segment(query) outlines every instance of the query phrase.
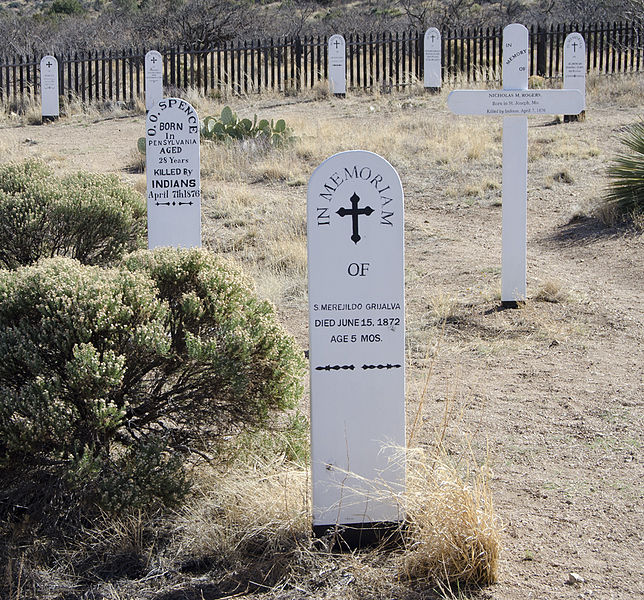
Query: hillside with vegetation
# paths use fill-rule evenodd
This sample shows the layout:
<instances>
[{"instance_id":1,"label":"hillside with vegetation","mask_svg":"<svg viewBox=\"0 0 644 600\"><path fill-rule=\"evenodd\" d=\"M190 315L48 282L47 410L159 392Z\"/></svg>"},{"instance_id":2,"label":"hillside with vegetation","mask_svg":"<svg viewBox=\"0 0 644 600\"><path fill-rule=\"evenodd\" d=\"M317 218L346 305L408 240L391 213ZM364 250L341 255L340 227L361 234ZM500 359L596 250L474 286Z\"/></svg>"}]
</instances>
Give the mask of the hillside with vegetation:
<instances>
[{"instance_id":1,"label":"hillside with vegetation","mask_svg":"<svg viewBox=\"0 0 644 600\"><path fill-rule=\"evenodd\" d=\"M490 2L476 2L472 0L361 0L354 2L343 0L262 2L258 0L185 0L181 1L119 0L0 0L0 36L3 41L3 54L12 55L158 45L161 39L164 45L186 44L195 49L206 48L227 40L318 34L379 32L388 30L425 29L430 26L442 27L504 25L515 21L529 24L629 20L640 17L644 12L644 0L596 0L592 2L555 2L551 0L517 0Z\"/></svg>"}]
</instances>

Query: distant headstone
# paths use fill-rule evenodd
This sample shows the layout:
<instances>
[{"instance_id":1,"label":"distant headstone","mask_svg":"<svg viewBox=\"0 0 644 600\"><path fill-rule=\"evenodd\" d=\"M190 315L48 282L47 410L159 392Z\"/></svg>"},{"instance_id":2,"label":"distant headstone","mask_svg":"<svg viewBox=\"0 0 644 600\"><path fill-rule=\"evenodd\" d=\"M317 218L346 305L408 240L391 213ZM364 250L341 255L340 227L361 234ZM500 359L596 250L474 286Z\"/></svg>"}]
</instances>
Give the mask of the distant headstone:
<instances>
[{"instance_id":1,"label":"distant headstone","mask_svg":"<svg viewBox=\"0 0 644 600\"><path fill-rule=\"evenodd\" d=\"M403 519L402 506L395 495L405 492L405 461L395 449L405 446L405 365L403 223L403 190L398 174L385 159L368 151L347 151L330 157L315 170L309 181L307 201L310 360L311 388L313 526L318 535L335 526L345 526L345 538L381 530Z\"/></svg>"},{"instance_id":2,"label":"distant headstone","mask_svg":"<svg viewBox=\"0 0 644 600\"><path fill-rule=\"evenodd\" d=\"M502 303L510 306L526 299L527 295L526 271L527 267L527 162L528 128L527 115L539 114L579 113L583 107L583 101L578 90L528 90L528 31L521 23L505 26L503 33L503 90L454 90L448 97L448 107L457 114L495 115L503 116L502 219Z\"/></svg>"},{"instance_id":3,"label":"distant headstone","mask_svg":"<svg viewBox=\"0 0 644 600\"><path fill-rule=\"evenodd\" d=\"M332 93L339 96L344 96L346 93L346 45L344 37L338 34L330 36L328 43L328 52L329 78L330 88Z\"/></svg>"},{"instance_id":4,"label":"distant headstone","mask_svg":"<svg viewBox=\"0 0 644 600\"><path fill-rule=\"evenodd\" d=\"M162 55L157 51L153 50L146 53L145 58L145 99L146 111L151 110L153 106L163 98L163 62Z\"/></svg>"},{"instance_id":5,"label":"distant headstone","mask_svg":"<svg viewBox=\"0 0 644 600\"><path fill-rule=\"evenodd\" d=\"M586 53L585 42L583 36L576 32L568 34L564 42L563 63L563 88L566 89L578 90L582 95L584 103L582 112L578 115L564 115L564 122L579 120L583 120L585 113L586 77Z\"/></svg>"},{"instance_id":6,"label":"distant headstone","mask_svg":"<svg viewBox=\"0 0 644 600\"><path fill-rule=\"evenodd\" d=\"M148 113L146 120L146 154L148 233L148 245L150 249L162 246L185 247L201 247L201 211L199 119L195 110L187 101L176 98L161 99Z\"/></svg>"},{"instance_id":7,"label":"distant headstone","mask_svg":"<svg viewBox=\"0 0 644 600\"><path fill-rule=\"evenodd\" d=\"M442 85L441 64L441 34L437 28L431 27L425 32L424 39L424 87L428 90L435 91L439 91Z\"/></svg>"},{"instance_id":8,"label":"distant headstone","mask_svg":"<svg viewBox=\"0 0 644 600\"><path fill-rule=\"evenodd\" d=\"M46 55L41 59L40 66L41 102L41 113L43 121L54 120L59 117L59 80L58 61L54 56Z\"/></svg>"}]
</instances>

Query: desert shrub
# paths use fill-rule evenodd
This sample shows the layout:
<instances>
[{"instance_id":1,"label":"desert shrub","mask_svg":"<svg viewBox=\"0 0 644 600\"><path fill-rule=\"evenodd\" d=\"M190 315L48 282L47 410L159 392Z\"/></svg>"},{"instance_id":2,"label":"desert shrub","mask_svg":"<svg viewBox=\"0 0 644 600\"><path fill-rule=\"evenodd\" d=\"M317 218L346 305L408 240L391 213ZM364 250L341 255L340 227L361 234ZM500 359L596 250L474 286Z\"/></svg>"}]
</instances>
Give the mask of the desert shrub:
<instances>
[{"instance_id":1,"label":"desert shrub","mask_svg":"<svg viewBox=\"0 0 644 600\"><path fill-rule=\"evenodd\" d=\"M146 224L146 212L145 205L140 195L119 181L116 176L81 172L57 178L45 164L35 161L27 161L19 164L11 164L0 167L0 266L11 269L31 264L44 257L68 256L86 264L108 264L119 260L124 253L137 249L143 244Z\"/></svg>"},{"instance_id":2,"label":"desert shrub","mask_svg":"<svg viewBox=\"0 0 644 600\"><path fill-rule=\"evenodd\" d=\"M54 0L49 7L49 14L58 15L75 15L82 14L86 11L79 0Z\"/></svg>"},{"instance_id":3,"label":"desert shrub","mask_svg":"<svg viewBox=\"0 0 644 600\"><path fill-rule=\"evenodd\" d=\"M130 255L119 268L87 267L72 259L58 257L12 271L0 271L0 476L9 495L28 506L30 490L41 487L31 500L42 497L42 485L69 507L69 497L85 507L99 506L107 510L177 504L189 488L187 464L214 451L224 438L249 428L267 425L273 413L290 406L299 395L302 358L291 339L277 323L272 306L255 298L242 274L203 251L164 249Z\"/></svg>"},{"instance_id":4,"label":"desert shrub","mask_svg":"<svg viewBox=\"0 0 644 600\"><path fill-rule=\"evenodd\" d=\"M607 207L613 210L621 216L631 216L644 213L644 120L630 126L625 132L621 140L626 147L624 151L616 156L613 162L608 169L608 175L610 180L609 189L605 199Z\"/></svg>"}]
</instances>

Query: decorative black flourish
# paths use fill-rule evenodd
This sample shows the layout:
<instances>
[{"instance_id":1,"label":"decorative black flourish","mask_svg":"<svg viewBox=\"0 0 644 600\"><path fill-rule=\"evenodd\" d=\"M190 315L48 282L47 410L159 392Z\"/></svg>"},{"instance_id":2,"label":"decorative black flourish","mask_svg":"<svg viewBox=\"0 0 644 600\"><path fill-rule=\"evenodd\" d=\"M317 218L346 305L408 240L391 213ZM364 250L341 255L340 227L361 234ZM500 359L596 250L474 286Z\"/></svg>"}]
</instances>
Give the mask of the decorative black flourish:
<instances>
[{"instance_id":1,"label":"decorative black flourish","mask_svg":"<svg viewBox=\"0 0 644 600\"><path fill-rule=\"evenodd\" d=\"M354 370L354 365L327 365L325 366L319 366L315 368L315 370L322 371L327 371L336 370L334 371L343 370Z\"/></svg>"},{"instance_id":2,"label":"decorative black flourish","mask_svg":"<svg viewBox=\"0 0 644 600\"><path fill-rule=\"evenodd\" d=\"M376 365L366 365L366 364L362 366L363 371L364 370L373 369L395 369L400 368L403 366L399 364L393 364L395 365L390 364L382 365L384 364Z\"/></svg>"},{"instance_id":3,"label":"decorative black flourish","mask_svg":"<svg viewBox=\"0 0 644 600\"><path fill-rule=\"evenodd\" d=\"M156 205L157 206L163 205L167 206L170 206L170 202L158 202L157 200Z\"/></svg>"}]
</instances>

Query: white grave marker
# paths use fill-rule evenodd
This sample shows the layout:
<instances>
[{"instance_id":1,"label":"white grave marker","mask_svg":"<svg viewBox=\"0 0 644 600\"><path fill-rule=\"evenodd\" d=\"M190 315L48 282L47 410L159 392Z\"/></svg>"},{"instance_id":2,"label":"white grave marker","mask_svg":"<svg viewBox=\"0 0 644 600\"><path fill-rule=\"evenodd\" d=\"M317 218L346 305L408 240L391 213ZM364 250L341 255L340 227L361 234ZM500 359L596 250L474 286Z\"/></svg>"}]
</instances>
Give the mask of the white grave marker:
<instances>
[{"instance_id":1,"label":"white grave marker","mask_svg":"<svg viewBox=\"0 0 644 600\"><path fill-rule=\"evenodd\" d=\"M331 92L336 95L346 95L346 45L344 37L338 34L330 36L328 43L328 50L329 80Z\"/></svg>"},{"instance_id":2,"label":"white grave marker","mask_svg":"<svg viewBox=\"0 0 644 600\"><path fill-rule=\"evenodd\" d=\"M163 60L162 55L157 51L153 50L146 53L145 58L145 99L146 111L151 110L157 102L163 98Z\"/></svg>"},{"instance_id":3,"label":"white grave marker","mask_svg":"<svg viewBox=\"0 0 644 600\"><path fill-rule=\"evenodd\" d=\"M152 249L161 246L186 247L201 247L200 172L200 152L199 121L195 109L186 101L176 98L167 98L159 101L148 113L146 120L146 159L148 227L148 247Z\"/></svg>"},{"instance_id":4,"label":"white grave marker","mask_svg":"<svg viewBox=\"0 0 644 600\"><path fill-rule=\"evenodd\" d=\"M441 67L441 36L439 31L436 27L431 27L425 32L424 39L424 87L432 90L436 90L440 89L442 84Z\"/></svg>"},{"instance_id":5,"label":"white grave marker","mask_svg":"<svg viewBox=\"0 0 644 600\"><path fill-rule=\"evenodd\" d=\"M58 61L54 56L46 55L41 59L40 66L41 102L41 110L42 120L53 120L59 118L59 80Z\"/></svg>"},{"instance_id":6,"label":"white grave marker","mask_svg":"<svg viewBox=\"0 0 644 600\"><path fill-rule=\"evenodd\" d=\"M401 182L394 168L382 157L367 151L348 151L331 156L315 170L309 181L307 200L310 362L311 386L313 525L318 533L336 525L354 525L357 530L378 528L378 524L398 522L404 517L399 496L405 490L405 464L398 450L405 445L405 379L403 217L403 194Z\"/></svg>"},{"instance_id":7,"label":"white grave marker","mask_svg":"<svg viewBox=\"0 0 644 600\"><path fill-rule=\"evenodd\" d=\"M503 90L498 91L476 90L458 90L451 92L448 98L448 105L455 114L503 115L502 222L502 302L508 304L526 300L527 224L527 151L528 129L527 114L578 113L583 109L583 100L578 90L528 90L528 30L520 23L505 26L503 34Z\"/></svg>"},{"instance_id":8,"label":"white grave marker","mask_svg":"<svg viewBox=\"0 0 644 600\"><path fill-rule=\"evenodd\" d=\"M568 34L564 42L563 65L563 88L566 89L578 90L582 95L583 101L583 106L582 113L585 109L586 79L586 51L584 37L580 34L575 32ZM565 120L571 120L569 115L565 115Z\"/></svg>"}]
</instances>

